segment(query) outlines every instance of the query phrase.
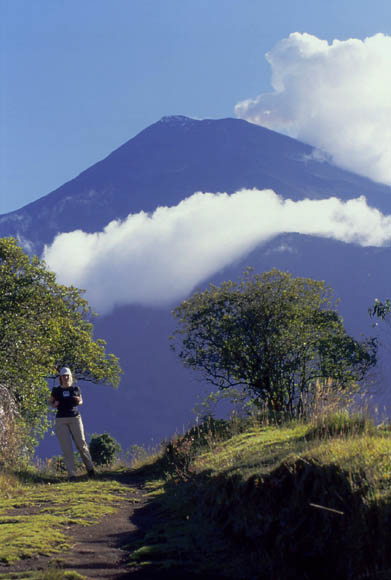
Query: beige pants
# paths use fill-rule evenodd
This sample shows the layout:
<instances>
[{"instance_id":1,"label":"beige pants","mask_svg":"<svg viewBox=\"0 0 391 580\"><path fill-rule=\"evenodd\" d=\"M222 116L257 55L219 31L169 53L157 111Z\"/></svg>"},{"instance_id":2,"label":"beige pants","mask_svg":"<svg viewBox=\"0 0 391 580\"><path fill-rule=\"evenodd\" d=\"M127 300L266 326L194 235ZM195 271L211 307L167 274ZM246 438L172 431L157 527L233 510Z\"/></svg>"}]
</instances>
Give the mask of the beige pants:
<instances>
[{"instance_id":1,"label":"beige pants","mask_svg":"<svg viewBox=\"0 0 391 580\"><path fill-rule=\"evenodd\" d=\"M72 477L76 474L72 438L88 471L93 470L94 469L93 465L87 444L85 440L84 430L81 415L74 417L56 418L55 427L55 432L60 444L69 476Z\"/></svg>"}]
</instances>

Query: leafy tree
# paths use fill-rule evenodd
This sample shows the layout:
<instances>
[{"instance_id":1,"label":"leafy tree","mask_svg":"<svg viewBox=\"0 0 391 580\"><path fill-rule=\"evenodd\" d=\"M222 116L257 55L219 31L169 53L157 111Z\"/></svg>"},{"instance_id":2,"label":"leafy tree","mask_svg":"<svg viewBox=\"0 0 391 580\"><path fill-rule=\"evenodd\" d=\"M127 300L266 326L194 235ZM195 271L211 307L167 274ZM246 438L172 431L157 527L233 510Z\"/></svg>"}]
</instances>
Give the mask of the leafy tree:
<instances>
[{"instance_id":1,"label":"leafy tree","mask_svg":"<svg viewBox=\"0 0 391 580\"><path fill-rule=\"evenodd\" d=\"M338 315L332 290L322 282L306 278L294 278L289 274L274 270L258 276L247 270L238 283L227 281L218 286L214 285L184 301L173 312L179 324L171 339L173 349L186 366L202 372L205 379L220 389L232 388L239 385L249 392L257 403L265 403L270 411L293 414L302 412L304 399L310 400L321 380L337 389L358 388L357 383L376 362L376 340L370 339L361 343L346 334L342 320Z\"/></svg>"},{"instance_id":2,"label":"leafy tree","mask_svg":"<svg viewBox=\"0 0 391 580\"><path fill-rule=\"evenodd\" d=\"M121 371L117 357L105 353L105 341L93 339L93 325L91 321L94 314L79 289L57 284L54 273L47 270L45 263L35 256L30 258L19 246L15 238L0 238L0 384L5 385L17 406L18 414L28 431L37 434L45 432L48 398L47 378L56 376L59 366L70 366L76 378L117 386Z\"/></svg>"}]
</instances>

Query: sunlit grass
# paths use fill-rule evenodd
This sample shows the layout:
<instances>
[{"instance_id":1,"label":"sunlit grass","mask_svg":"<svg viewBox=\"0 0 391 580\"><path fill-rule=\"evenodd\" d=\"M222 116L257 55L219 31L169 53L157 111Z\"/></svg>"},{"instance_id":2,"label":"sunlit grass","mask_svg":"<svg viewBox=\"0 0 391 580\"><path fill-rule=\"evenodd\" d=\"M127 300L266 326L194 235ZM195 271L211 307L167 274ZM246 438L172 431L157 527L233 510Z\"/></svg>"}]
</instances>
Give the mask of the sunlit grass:
<instances>
[{"instance_id":1,"label":"sunlit grass","mask_svg":"<svg viewBox=\"0 0 391 580\"><path fill-rule=\"evenodd\" d=\"M150 499L161 509L162 521L152 527L131 555L132 563L163 568L166 561L174 570L182 569L186 560L193 572L215 574L223 568L226 577L247 579L258 577L284 579L298 565L298 577L307 577L312 564L317 567L317 580L323 579L325 570L332 564L338 577L349 578L346 570L365 572L376 569L379 576L389 573L391 548L387 531L391 522L391 439L389 430L376 429L369 417L349 414L342 411L307 422L294 422L284 425L252 425L242 434L235 428L224 440L220 437L208 438L202 444L192 429L188 437L176 438L169 447L166 464L159 458L162 478L155 476L149 481ZM194 561L194 550L199 557Z\"/></svg>"},{"instance_id":2,"label":"sunlit grass","mask_svg":"<svg viewBox=\"0 0 391 580\"><path fill-rule=\"evenodd\" d=\"M323 580L322 570L331 563L338 568L334 576L344 578L345 570L371 570L377 567L380 575L391 568L391 541L387 538L391 522L391 430L377 428L366 418L349 416L344 412L309 422L294 422L282 425L245 424L246 430L242 432L237 423L231 429L204 430L199 438L196 429L176 438L151 457L138 459L133 472L138 481L143 481L145 497L154 508L155 520L148 527L143 539L130 545L130 566L197 574L219 575L223 569L226 578L247 580L257 577L285 580L293 565L298 567L298 577L308 577L307 562L314 562L318 569L317 580ZM35 474L15 475L2 473L0 479L0 560L9 564L21 558L30 558L38 554L53 555L67 548L76 525L90 525L116 510L129 493L129 486L101 478L70 483L60 477L39 477Z\"/></svg>"},{"instance_id":3,"label":"sunlit grass","mask_svg":"<svg viewBox=\"0 0 391 580\"><path fill-rule=\"evenodd\" d=\"M69 547L69 537L66 533L76 525L92 525L108 514L114 513L129 494L129 487L114 481L95 481L66 482L51 484L20 484L14 476L3 475L2 481L5 485L0 492L0 562L11 563L22 558L29 558L39 554L48 555L61 551Z\"/></svg>"},{"instance_id":4,"label":"sunlit grass","mask_svg":"<svg viewBox=\"0 0 391 580\"><path fill-rule=\"evenodd\" d=\"M87 580L87 577L80 574L74 571L69 571L60 569L53 566L49 566L49 568L45 570L31 571L18 572L8 573L0 573L0 580Z\"/></svg>"},{"instance_id":5,"label":"sunlit grass","mask_svg":"<svg viewBox=\"0 0 391 580\"><path fill-rule=\"evenodd\" d=\"M302 424L293 424L283 427L272 426L264 428L254 428L248 432L235 435L226 441L219 443L211 449L201 454L196 458L194 463L196 471L209 470L214 474L225 473L229 474L240 473L244 476L248 476L254 473L266 473L291 453L294 447L296 454L308 448L310 444L304 439L309 427Z\"/></svg>"},{"instance_id":6,"label":"sunlit grass","mask_svg":"<svg viewBox=\"0 0 391 580\"><path fill-rule=\"evenodd\" d=\"M365 479L368 491L374 497L391 496L391 438L387 432L377 432L379 433L346 438L347 437L339 437L320 442L309 451L303 455L304 458L313 460L323 465L337 465L354 479L354 474L359 475L361 480Z\"/></svg>"}]
</instances>

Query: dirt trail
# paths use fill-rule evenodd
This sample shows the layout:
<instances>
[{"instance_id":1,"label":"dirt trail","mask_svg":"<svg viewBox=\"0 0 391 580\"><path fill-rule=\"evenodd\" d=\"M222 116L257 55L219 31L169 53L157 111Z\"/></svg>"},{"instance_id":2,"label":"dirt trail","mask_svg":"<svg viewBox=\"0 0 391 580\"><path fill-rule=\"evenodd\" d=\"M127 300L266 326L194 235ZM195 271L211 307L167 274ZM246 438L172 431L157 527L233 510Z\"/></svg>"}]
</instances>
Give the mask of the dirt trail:
<instances>
[{"instance_id":1,"label":"dirt trail","mask_svg":"<svg viewBox=\"0 0 391 580\"><path fill-rule=\"evenodd\" d=\"M96 525L84 527L79 527L76 533L72 533L73 544L70 550L61 556L61 564L64 569L76 571L88 578L101 579L116 579L129 577L130 573L134 579L134 573L131 573L126 565L126 560L129 555L129 550L123 549L137 538L142 536L143 530L134 521L137 509L145 506L146 501L141 492L136 493L130 489L129 500L122 502L118 511L105 517Z\"/></svg>"},{"instance_id":2,"label":"dirt trail","mask_svg":"<svg viewBox=\"0 0 391 580\"><path fill-rule=\"evenodd\" d=\"M31 559L21 560L10 566L0 564L0 574L7 574L29 572L35 570L45 570L49 567L55 565L66 570L76 571L87 578L114 580L128 578L135 580L142 579L164 578L164 574L156 576L151 570L147 576L145 571L134 568L129 568L126 564L130 550L125 548L142 537L151 524L154 518L153 510L149 509L140 478L130 472L126 474L113 476L114 479L129 486L129 495L116 512L106 516L97 524L89 526L78 526L69 530L69 541L71 549L51 557L41 556Z\"/></svg>"}]
</instances>

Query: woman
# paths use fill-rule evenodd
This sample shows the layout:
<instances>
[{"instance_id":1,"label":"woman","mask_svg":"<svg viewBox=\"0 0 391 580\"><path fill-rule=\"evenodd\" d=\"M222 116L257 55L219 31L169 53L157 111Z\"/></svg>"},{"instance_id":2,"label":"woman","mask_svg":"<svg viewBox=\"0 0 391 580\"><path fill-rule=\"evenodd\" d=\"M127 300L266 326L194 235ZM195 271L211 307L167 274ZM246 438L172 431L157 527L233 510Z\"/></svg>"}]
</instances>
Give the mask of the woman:
<instances>
[{"instance_id":1,"label":"woman","mask_svg":"<svg viewBox=\"0 0 391 580\"><path fill-rule=\"evenodd\" d=\"M76 474L72 440L73 439L87 470L89 476L94 477L95 473L93 464L85 438L83 425L81 417L77 407L83 403L80 390L78 386L73 386L73 380L71 370L67 367L62 367L59 374L60 385L52 389L50 400L51 406L57 409L55 425L55 432L60 443L66 466L70 480L74 481Z\"/></svg>"}]
</instances>

